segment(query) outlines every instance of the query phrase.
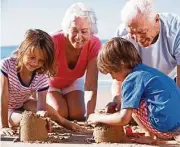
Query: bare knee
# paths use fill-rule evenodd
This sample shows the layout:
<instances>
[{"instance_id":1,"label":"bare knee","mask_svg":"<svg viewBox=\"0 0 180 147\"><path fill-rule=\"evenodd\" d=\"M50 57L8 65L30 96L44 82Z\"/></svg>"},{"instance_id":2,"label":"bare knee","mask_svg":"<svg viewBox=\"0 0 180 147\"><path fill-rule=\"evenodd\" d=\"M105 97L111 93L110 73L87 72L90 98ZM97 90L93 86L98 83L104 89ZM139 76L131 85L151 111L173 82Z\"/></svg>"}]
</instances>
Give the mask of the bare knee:
<instances>
[{"instance_id":1,"label":"bare knee","mask_svg":"<svg viewBox=\"0 0 180 147\"><path fill-rule=\"evenodd\" d=\"M68 111L63 110L58 108L57 110L56 108L56 110L60 116L67 119L68 117Z\"/></svg>"},{"instance_id":2,"label":"bare knee","mask_svg":"<svg viewBox=\"0 0 180 147\"><path fill-rule=\"evenodd\" d=\"M47 103L51 108L51 110L54 114L55 112L56 111L61 117L68 118L68 108L67 103L65 99L59 92L53 91L54 92L49 92L47 95ZM52 112L51 114L53 115Z\"/></svg>"},{"instance_id":3,"label":"bare knee","mask_svg":"<svg viewBox=\"0 0 180 147\"><path fill-rule=\"evenodd\" d=\"M9 126L12 127L17 127L21 124L20 123L22 116L22 114L20 113L12 113L10 117L9 118L8 123L9 121Z\"/></svg>"},{"instance_id":4,"label":"bare knee","mask_svg":"<svg viewBox=\"0 0 180 147\"><path fill-rule=\"evenodd\" d=\"M75 111L69 112L69 119L72 120L76 120L81 121L85 120L85 109L80 109Z\"/></svg>"}]
</instances>

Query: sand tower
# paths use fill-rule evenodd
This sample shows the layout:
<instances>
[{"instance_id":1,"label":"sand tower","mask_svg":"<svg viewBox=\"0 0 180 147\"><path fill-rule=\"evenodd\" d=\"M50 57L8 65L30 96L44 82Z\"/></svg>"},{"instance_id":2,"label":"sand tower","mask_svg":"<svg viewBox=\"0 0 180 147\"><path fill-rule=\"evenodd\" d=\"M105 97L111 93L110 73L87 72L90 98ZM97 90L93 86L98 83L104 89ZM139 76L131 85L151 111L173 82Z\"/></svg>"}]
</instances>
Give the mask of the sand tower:
<instances>
[{"instance_id":1,"label":"sand tower","mask_svg":"<svg viewBox=\"0 0 180 147\"><path fill-rule=\"evenodd\" d=\"M19 135L20 141L45 141L48 137L48 133L46 127L47 122L45 118L35 114L33 112L29 111L24 111L23 116L22 114L22 119L20 123L20 129L19 133L20 133Z\"/></svg>"},{"instance_id":2,"label":"sand tower","mask_svg":"<svg viewBox=\"0 0 180 147\"><path fill-rule=\"evenodd\" d=\"M101 123L97 123L99 124L96 124L94 130L93 135L96 143L108 142L113 143L119 143L124 141L125 139L125 135L124 131L123 126L113 126ZM96 113L101 113L99 114L109 115L107 112L106 114L104 110L100 110L95 112Z\"/></svg>"}]
</instances>

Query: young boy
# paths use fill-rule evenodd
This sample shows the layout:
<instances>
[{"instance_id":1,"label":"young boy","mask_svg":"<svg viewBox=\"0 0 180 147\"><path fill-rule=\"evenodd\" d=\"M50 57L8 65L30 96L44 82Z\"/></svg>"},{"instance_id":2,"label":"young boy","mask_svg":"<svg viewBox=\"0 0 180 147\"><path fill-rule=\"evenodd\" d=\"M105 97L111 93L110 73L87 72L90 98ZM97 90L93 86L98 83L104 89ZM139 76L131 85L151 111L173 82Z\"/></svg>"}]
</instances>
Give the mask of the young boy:
<instances>
[{"instance_id":1,"label":"young boy","mask_svg":"<svg viewBox=\"0 0 180 147\"><path fill-rule=\"evenodd\" d=\"M128 124L132 116L136 118L138 125L145 127L149 131L151 135L154 135L160 138L168 139L173 137L178 138L178 134L180 133L180 91L178 87L174 81L170 78L161 72L155 69L142 64L142 60L133 44L126 40L125 39L116 37L105 43L100 52L98 56L97 61L98 67L101 72L105 74L111 74L112 78L122 82L121 92L122 90L121 108L120 113L115 113L110 115L94 114L90 115L88 122L93 123L104 123L112 125L124 125Z\"/></svg>"}]
</instances>

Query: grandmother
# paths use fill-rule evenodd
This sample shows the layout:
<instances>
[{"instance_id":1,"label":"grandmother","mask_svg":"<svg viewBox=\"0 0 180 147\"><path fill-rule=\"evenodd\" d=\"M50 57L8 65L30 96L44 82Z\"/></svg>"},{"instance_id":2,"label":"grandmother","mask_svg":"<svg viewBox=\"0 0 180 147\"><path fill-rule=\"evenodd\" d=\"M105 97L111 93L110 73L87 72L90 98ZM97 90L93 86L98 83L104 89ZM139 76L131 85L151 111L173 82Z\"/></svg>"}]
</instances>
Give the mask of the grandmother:
<instances>
[{"instance_id":1,"label":"grandmother","mask_svg":"<svg viewBox=\"0 0 180 147\"><path fill-rule=\"evenodd\" d=\"M47 96L47 103L55 109L62 117L67 118L71 120L83 120L87 117L92 113L93 113L96 105L97 89L98 73L96 61L96 57L101 46L100 40L94 35L98 32L97 27L97 20L94 11L86 6L82 3L75 3L68 8L64 17L62 21L62 30L57 32L52 35L55 45L56 52L57 70L57 75L49 80L50 87Z\"/></svg>"}]
</instances>

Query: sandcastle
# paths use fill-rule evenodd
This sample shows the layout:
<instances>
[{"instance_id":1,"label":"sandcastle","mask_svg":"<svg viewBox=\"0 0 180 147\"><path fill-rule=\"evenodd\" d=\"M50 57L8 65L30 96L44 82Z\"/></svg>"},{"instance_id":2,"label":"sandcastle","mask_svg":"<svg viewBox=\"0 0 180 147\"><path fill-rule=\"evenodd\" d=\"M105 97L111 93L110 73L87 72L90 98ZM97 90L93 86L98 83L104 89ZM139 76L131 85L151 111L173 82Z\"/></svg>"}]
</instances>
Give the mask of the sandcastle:
<instances>
[{"instance_id":1,"label":"sandcastle","mask_svg":"<svg viewBox=\"0 0 180 147\"><path fill-rule=\"evenodd\" d=\"M22 121L21 119L20 126L19 137L20 141L45 141L48 137L48 133L46 128L47 122L45 118L35 114L33 112L29 111L25 111L22 116Z\"/></svg>"},{"instance_id":2,"label":"sandcastle","mask_svg":"<svg viewBox=\"0 0 180 147\"><path fill-rule=\"evenodd\" d=\"M112 126L100 123L95 126L93 134L95 142L98 143L106 142L115 143L119 143L124 141L125 140L125 136L124 132L123 127L119 126Z\"/></svg>"},{"instance_id":3,"label":"sandcastle","mask_svg":"<svg viewBox=\"0 0 180 147\"><path fill-rule=\"evenodd\" d=\"M124 131L123 126L113 126L101 123L98 123L97 125L96 123L93 134L95 142L98 143L106 142L115 143L119 143L124 141L125 139L125 135ZM108 115L107 113L106 115Z\"/></svg>"}]
</instances>

